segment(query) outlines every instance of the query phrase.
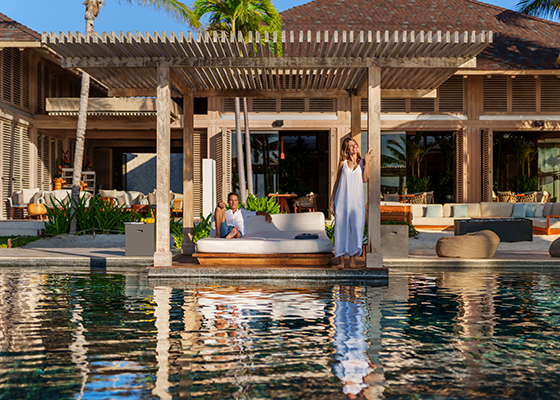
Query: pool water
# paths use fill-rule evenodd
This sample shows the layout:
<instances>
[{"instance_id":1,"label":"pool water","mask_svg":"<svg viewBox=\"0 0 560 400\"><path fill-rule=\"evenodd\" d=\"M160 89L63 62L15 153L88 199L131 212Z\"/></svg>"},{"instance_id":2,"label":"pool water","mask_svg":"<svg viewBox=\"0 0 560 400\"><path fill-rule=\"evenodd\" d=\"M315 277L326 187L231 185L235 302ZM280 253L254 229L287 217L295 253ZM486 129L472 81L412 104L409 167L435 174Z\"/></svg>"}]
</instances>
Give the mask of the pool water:
<instances>
[{"instance_id":1,"label":"pool water","mask_svg":"<svg viewBox=\"0 0 560 400\"><path fill-rule=\"evenodd\" d=\"M560 387L560 271L523 271L519 269L504 271L480 270L441 270L391 271L388 286L342 285L311 283L195 283L171 281L152 281L137 275L81 275L18 273L0 273L0 399L171 399L186 398L209 399L338 399L355 398L380 399L559 399Z\"/></svg>"}]
</instances>

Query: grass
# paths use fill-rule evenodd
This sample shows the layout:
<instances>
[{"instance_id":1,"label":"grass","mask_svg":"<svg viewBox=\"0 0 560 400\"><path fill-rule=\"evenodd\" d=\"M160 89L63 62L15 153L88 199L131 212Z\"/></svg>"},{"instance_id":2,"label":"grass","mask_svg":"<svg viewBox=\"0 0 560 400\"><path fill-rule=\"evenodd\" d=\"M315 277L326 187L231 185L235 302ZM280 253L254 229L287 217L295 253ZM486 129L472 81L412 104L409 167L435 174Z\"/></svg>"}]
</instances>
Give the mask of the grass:
<instances>
[{"instance_id":1,"label":"grass","mask_svg":"<svg viewBox=\"0 0 560 400\"><path fill-rule=\"evenodd\" d=\"M11 246L12 248L21 247L26 245L29 243L33 242L42 238L43 237L37 236L28 236L24 237L20 236L0 236L0 248L7 248L8 246L8 242L9 238L11 241Z\"/></svg>"}]
</instances>

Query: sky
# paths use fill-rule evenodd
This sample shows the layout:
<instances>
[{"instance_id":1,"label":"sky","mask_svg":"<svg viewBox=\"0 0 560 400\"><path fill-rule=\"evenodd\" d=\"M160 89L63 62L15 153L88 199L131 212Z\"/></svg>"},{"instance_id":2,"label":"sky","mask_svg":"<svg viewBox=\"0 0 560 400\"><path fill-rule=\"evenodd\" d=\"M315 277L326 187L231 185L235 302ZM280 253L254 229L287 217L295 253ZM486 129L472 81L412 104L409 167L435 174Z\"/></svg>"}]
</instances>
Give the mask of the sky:
<instances>
[{"instance_id":1,"label":"sky","mask_svg":"<svg viewBox=\"0 0 560 400\"><path fill-rule=\"evenodd\" d=\"M0 12L33 30L39 32L69 32L85 31L85 26L83 0L0 0ZM138 31L143 32L173 32L186 31L185 27L172 21L165 14L156 12L136 4L136 0L131 0L135 5L131 5L124 0L105 0L105 4L95 22L95 31L100 32L134 32ZM308 2L311 0L274 0L277 10L282 11ZM515 11L518 0L492 0L484 2ZM191 5L191 0L186 0L184 4Z\"/></svg>"}]
</instances>

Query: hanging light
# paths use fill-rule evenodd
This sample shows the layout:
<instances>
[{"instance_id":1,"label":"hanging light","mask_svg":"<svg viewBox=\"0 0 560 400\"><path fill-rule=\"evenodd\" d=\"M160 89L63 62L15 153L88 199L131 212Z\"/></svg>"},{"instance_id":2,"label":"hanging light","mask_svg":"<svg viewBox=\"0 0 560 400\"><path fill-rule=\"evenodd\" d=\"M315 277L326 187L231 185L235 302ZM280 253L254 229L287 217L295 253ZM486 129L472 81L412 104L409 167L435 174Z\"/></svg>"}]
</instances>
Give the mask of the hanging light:
<instances>
[{"instance_id":1,"label":"hanging light","mask_svg":"<svg viewBox=\"0 0 560 400\"><path fill-rule=\"evenodd\" d=\"M282 136L281 135L280 140L281 148L280 159L285 159L284 148L284 137Z\"/></svg>"}]
</instances>

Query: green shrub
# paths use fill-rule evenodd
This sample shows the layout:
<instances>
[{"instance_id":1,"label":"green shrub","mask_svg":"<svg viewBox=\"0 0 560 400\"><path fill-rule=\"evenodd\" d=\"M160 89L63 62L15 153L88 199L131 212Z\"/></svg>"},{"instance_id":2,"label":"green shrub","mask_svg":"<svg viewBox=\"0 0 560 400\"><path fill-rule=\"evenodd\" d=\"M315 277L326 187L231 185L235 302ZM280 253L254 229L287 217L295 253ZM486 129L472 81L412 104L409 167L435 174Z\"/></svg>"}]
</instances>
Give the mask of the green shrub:
<instances>
[{"instance_id":1,"label":"green shrub","mask_svg":"<svg viewBox=\"0 0 560 400\"><path fill-rule=\"evenodd\" d=\"M181 218L177 219L171 218L170 221L170 232L172 235L174 239L174 244L177 249L181 248L183 244L184 239L183 228L183 219Z\"/></svg>"},{"instance_id":2,"label":"green shrub","mask_svg":"<svg viewBox=\"0 0 560 400\"><path fill-rule=\"evenodd\" d=\"M50 235L64 234L69 232L71 218L75 214L78 225L78 232L87 232L95 230L99 233L124 233L126 222L139 222L142 216L133 210L128 210L125 205L120 206L103 200L100 196L95 196L90 199L89 204L86 199L80 198L77 203L72 199L70 203L66 204L57 199L58 206L51 208L47 208L48 219L45 223L46 232Z\"/></svg>"},{"instance_id":3,"label":"green shrub","mask_svg":"<svg viewBox=\"0 0 560 400\"><path fill-rule=\"evenodd\" d=\"M0 248L8 248L7 244L9 239L11 240L11 247L14 248L18 247L22 247L28 244L29 243L33 242L42 238L41 236L24 236L26 237L18 236L3 236L1 237L0 238Z\"/></svg>"},{"instance_id":4,"label":"green shrub","mask_svg":"<svg viewBox=\"0 0 560 400\"><path fill-rule=\"evenodd\" d=\"M243 206L243 208L249 211L264 212L271 214L280 214L280 205L275 201L274 197L265 197L260 199L251 194L248 197L246 202Z\"/></svg>"},{"instance_id":5,"label":"green shrub","mask_svg":"<svg viewBox=\"0 0 560 400\"><path fill-rule=\"evenodd\" d=\"M196 244L198 240L210 236L211 226L211 222L212 214L210 214L205 218L201 213L201 221L194 224L193 235L193 242Z\"/></svg>"}]
</instances>

